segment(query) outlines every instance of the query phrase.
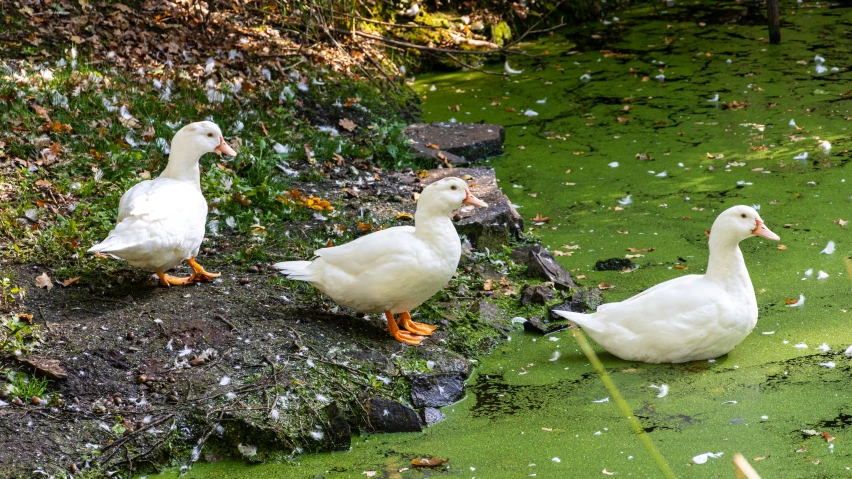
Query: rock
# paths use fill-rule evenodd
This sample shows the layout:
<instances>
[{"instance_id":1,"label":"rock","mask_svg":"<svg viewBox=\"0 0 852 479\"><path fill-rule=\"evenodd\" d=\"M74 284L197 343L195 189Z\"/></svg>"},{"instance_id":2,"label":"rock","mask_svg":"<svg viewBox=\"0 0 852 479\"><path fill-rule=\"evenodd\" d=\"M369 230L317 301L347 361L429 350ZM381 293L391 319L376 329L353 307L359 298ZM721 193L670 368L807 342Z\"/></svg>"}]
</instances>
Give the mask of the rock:
<instances>
[{"instance_id":1,"label":"rock","mask_svg":"<svg viewBox=\"0 0 852 479\"><path fill-rule=\"evenodd\" d=\"M33 368L38 373L52 380L61 380L67 378L67 372L61 365L59 360L46 358L34 357L30 357L28 358L19 359L19 361Z\"/></svg>"},{"instance_id":2,"label":"rock","mask_svg":"<svg viewBox=\"0 0 852 479\"><path fill-rule=\"evenodd\" d=\"M423 422L427 427L445 420L445 415L439 410L435 408L429 407L425 407L421 413L421 418Z\"/></svg>"},{"instance_id":3,"label":"rock","mask_svg":"<svg viewBox=\"0 0 852 479\"><path fill-rule=\"evenodd\" d=\"M546 249L538 245L520 248L512 253L513 260L517 262L528 264L527 274L533 277L541 278L553 283L556 288L560 290L568 290L576 288L576 285L571 277L569 272L558 263Z\"/></svg>"},{"instance_id":4,"label":"rock","mask_svg":"<svg viewBox=\"0 0 852 479\"><path fill-rule=\"evenodd\" d=\"M327 430L327 439L330 445L331 451L345 451L350 449L351 445L351 430L344 414L335 402L323 408L328 418L328 422L329 426Z\"/></svg>"},{"instance_id":5,"label":"rock","mask_svg":"<svg viewBox=\"0 0 852 479\"><path fill-rule=\"evenodd\" d=\"M473 309L479 313L479 320L487 324L496 325L503 322L508 319L508 315L498 306L491 301L484 299L479 299Z\"/></svg>"},{"instance_id":6,"label":"rock","mask_svg":"<svg viewBox=\"0 0 852 479\"><path fill-rule=\"evenodd\" d=\"M549 310L549 317L551 321L564 320L564 318L555 314L555 311L564 311L582 313L586 313L586 303L581 300L572 299L572 300L563 303L552 307Z\"/></svg>"},{"instance_id":7,"label":"rock","mask_svg":"<svg viewBox=\"0 0 852 479\"><path fill-rule=\"evenodd\" d=\"M477 160L503 154L503 144L505 137L505 130L502 126L494 124L462 123L437 122L430 124L424 124L420 123L411 125L404 130L404 134L414 142L410 147L416 156L436 159L439 165L446 163L438 157L440 151L453 166L466 165ZM438 146L439 149L429 148L426 144Z\"/></svg>"},{"instance_id":8,"label":"rock","mask_svg":"<svg viewBox=\"0 0 852 479\"><path fill-rule=\"evenodd\" d=\"M422 180L424 186L449 176L454 176L465 179L472 185L470 192L490 205L485 208L478 208L466 205L461 208L458 213L460 217L456 223L456 228L459 233L467 236L473 245L480 250L489 249L496 250L509 243L512 237L520 239L523 233L524 221L498 186L494 170L489 167L478 167L474 168L449 168L429 171L427 177Z\"/></svg>"},{"instance_id":9,"label":"rock","mask_svg":"<svg viewBox=\"0 0 852 479\"><path fill-rule=\"evenodd\" d=\"M464 378L461 374L455 373L436 373L438 374L417 375L411 376L411 390L412 404L416 407L439 407L452 404L463 398L465 394Z\"/></svg>"},{"instance_id":10,"label":"rock","mask_svg":"<svg viewBox=\"0 0 852 479\"><path fill-rule=\"evenodd\" d=\"M583 288L574 292L572 300L579 301L585 304L585 309L595 311L599 305L603 303L603 297L600 289L595 287L591 288Z\"/></svg>"},{"instance_id":11,"label":"rock","mask_svg":"<svg viewBox=\"0 0 852 479\"><path fill-rule=\"evenodd\" d=\"M540 318L532 317L523 323L524 329L529 332L545 335L564 330L570 328L569 324L565 323L549 325L542 322Z\"/></svg>"},{"instance_id":12,"label":"rock","mask_svg":"<svg viewBox=\"0 0 852 479\"><path fill-rule=\"evenodd\" d=\"M434 373L458 373L466 380L472 372L473 368L471 361L459 355L448 350L423 349L420 352L421 359L425 359ZM448 326L448 323L442 326Z\"/></svg>"},{"instance_id":13,"label":"rock","mask_svg":"<svg viewBox=\"0 0 852 479\"><path fill-rule=\"evenodd\" d=\"M366 407L368 414L368 428L374 432L421 432L422 430L419 416L414 410L404 405L388 399L376 397L372 397L367 401Z\"/></svg>"},{"instance_id":14,"label":"rock","mask_svg":"<svg viewBox=\"0 0 852 479\"><path fill-rule=\"evenodd\" d=\"M554 295L551 288L552 283L542 283L537 285L531 286L525 284L522 289L520 302L522 306L530 303L544 305L549 301L554 299Z\"/></svg>"},{"instance_id":15,"label":"rock","mask_svg":"<svg viewBox=\"0 0 852 479\"><path fill-rule=\"evenodd\" d=\"M621 271L625 269L633 269L637 267L637 265L628 259L622 258L609 258L611 259L596 261L594 268L597 271Z\"/></svg>"}]
</instances>

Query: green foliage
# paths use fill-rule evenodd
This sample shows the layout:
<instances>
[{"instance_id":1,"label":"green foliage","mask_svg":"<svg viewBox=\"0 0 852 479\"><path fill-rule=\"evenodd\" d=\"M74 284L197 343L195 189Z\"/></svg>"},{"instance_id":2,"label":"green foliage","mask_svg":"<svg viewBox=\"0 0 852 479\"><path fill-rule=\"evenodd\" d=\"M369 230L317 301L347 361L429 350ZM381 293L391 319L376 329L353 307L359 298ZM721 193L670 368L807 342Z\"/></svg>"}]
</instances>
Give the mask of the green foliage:
<instances>
[{"instance_id":1,"label":"green foliage","mask_svg":"<svg viewBox=\"0 0 852 479\"><path fill-rule=\"evenodd\" d=\"M40 345L40 340L41 332L39 326L30 324L22 319L26 318L26 315L8 315L0 319L0 354L7 355L19 355L31 352L35 348Z\"/></svg>"},{"instance_id":2,"label":"green foliage","mask_svg":"<svg viewBox=\"0 0 852 479\"><path fill-rule=\"evenodd\" d=\"M43 397L46 393L49 382L47 379L30 376L23 373L9 371L6 375L8 385L7 389L11 397L17 397L23 400L28 400L34 396Z\"/></svg>"},{"instance_id":3,"label":"green foliage","mask_svg":"<svg viewBox=\"0 0 852 479\"><path fill-rule=\"evenodd\" d=\"M0 281L0 309L8 309L14 301L22 302L26 296L26 290L22 287L15 285L10 277L4 275Z\"/></svg>"}]
</instances>

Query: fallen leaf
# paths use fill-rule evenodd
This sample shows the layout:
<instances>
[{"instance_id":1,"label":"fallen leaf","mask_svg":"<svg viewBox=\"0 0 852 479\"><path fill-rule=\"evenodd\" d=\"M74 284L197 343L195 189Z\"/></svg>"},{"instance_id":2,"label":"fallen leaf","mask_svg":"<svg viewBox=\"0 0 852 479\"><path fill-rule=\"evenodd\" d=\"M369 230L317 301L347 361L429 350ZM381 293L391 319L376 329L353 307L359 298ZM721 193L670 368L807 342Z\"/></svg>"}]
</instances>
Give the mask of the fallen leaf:
<instances>
[{"instance_id":1,"label":"fallen leaf","mask_svg":"<svg viewBox=\"0 0 852 479\"><path fill-rule=\"evenodd\" d=\"M553 252L553 256L557 257L562 256L571 256L575 253L573 251L565 252L558 250L554 250Z\"/></svg>"},{"instance_id":2,"label":"fallen leaf","mask_svg":"<svg viewBox=\"0 0 852 479\"><path fill-rule=\"evenodd\" d=\"M442 465L448 462L450 459L440 459L434 456L431 458L422 458L424 459L417 458L412 460L412 465L416 467L434 467Z\"/></svg>"},{"instance_id":3,"label":"fallen leaf","mask_svg":"<svg viewBox=\"0 0 852 479\"><path fill-rule=\"evenodd\" d=\"M575 250L580 249L580 245L573 245L563 244L561 247L561 248L571 250Z\"/></svg>"},{"instance_id":4,"label":"fallen leaf","mask_svg":"<svg viewBox=\"0 0 852 479\"><path fill-rule=\"evenodd\" d=\"M835 438L835 437L826 432L822 432L821 434L822 436L826 441L826 442L830 442L834 440Z\"/></svg>"},{"instance_id":5,"label":"fallen leaf","mask_svg":"<svg viewBox=\"0 0 852 479\"><path fill-rule=\"evenodd\" d=\"M492 291L493 289L493 283L494 283L493 279L489 279L484 283L483 288L483 290L486 291Z\"/></svg>"},{"instance_id":6,"label":"fallen leaf","mask_svg":"<svg viewBox=\"0 0 852 479\"><path fill-rule=\"evenodd\" d=\"M552 217L544 217L539 213L537 213L535 217L530 220L534 222L535 223L546 223L550 221Z\"/></svg>"},{"instance_id":7,"label":"fallen leaf","mask_svg":"<svg viewBox=\"0 0 852 479\"><path fill-rule=\"evenodd\" d=\"M52 185L53 184L49 181L44 179L40 179L35 182L36 187L37 186L42 187L48 187Z\"/></svg>"},{"instance_id":8,"label":"fallen leaf","mask_svg":"<svg viewBox=\"0 0 852 479\"><path fill-rule=\"evenodd\" d=\"M347 118L342 118L344 119L339 120L339 125L346 130L352 132L357 126L353 121Z\"/></svg>"},{"instance_id":9,"label":"fallen leaf","mask_svg":"<svg viewBox=\"0 0 852 479\"><path fill-rule=\"evenodd\" d=\"M309 163L313 163L315 161L313 156L312 149L310 143L306 143L304 146L304 149L306 153L307 159Z\"/></svg>"},{"instance_id":10,"label":"fallen leaf","mask_svg":"<svg viewBox=\"0 0 852 479\"><path fill-rule=\"evenodd\" d=\"M234 192L232 196L234 200L241 204L243 206L248 206L251 204L251 200L249 199L244 195L240 193L236 192Z\"/></svg>"},{"instance_id":11,"label":"fallen leaf","mask_svg":"<svg viewBox=\"0 0 852 479\"><path fill-rule=\"evenodd\" d=\"M61 283L63 287L67 287L76 283L80 280L80 276L71 278L65 280Z\"/></svg>"},{"instance_id":12,"label":"fallen leaf","mask_svg":"<svg viewBox=\"0 0 852 479\"><path fill-rule=\"evenodd\" d=\"M35 285L40 288L46 288L50 291L53 287L52 281L45 271L35 279Z\"/></svg>"},{"instance_id":13,"label":"fallen leaf","mask_svg":"<svg viewBox=\"0 0 852 479\"><path fill-rule=\"evenodd\" d=\"M49 123L51 122L51 118L49 116L47 109L39 105L32 105L33 110L35 111L37 115L38 115L44 119Z\"/></svg>"},{"instance_id":14,"label":"fallen leaf","mask_svg":"<svg viewBox=\"0 0 852 479\"><path fill-rule=\"evenodd\" d=\"M840 226L845 227L848 223L849 221L847 220L845 221L839 218L832 221L835 223L841 224L840 225Z\"/></svg>"},{"instance_id":15,"label":"fallen leaf","mask_svg":"<svg viewBox=\"0 0 852 479\"><path fill-rule=\"evenodd\" d=\"M620 229L616 231L617 233L622 234L629 234L629 232L628 231L620 230Z\"/></svg>"},{"instance_id":16,"label":"fallen leaf","mask_svg":"<svg viewBox=\"0 0 852 479\"><path fill-rule=\"evenodd\" d=\"M432 149L439 150L440 148L440 146L432 143L425 143L424 146L425 146Z\"/></svg>"},{"instance_id":17,"label":"fallen leaf","mask_svg":"<svg viewBox=\"0 0 852 479\"><path fill-rule=\"evenodd\" d=\"M628 248L628 251L632 253L642 253L654 251L655 250L654 246L649 248L644 248L640 249L634 248Z\"/></svg>"},{"instance_id":18,"label":"fallen leaf","mask_svg":"<svg viewBox=\"0 0 852 479\"><path fill-rule=\"evenodd\" d=\"M783 244L779 244L777 247L777 249L782 250L787 250L787 246Z\"/></svg>"},{"instance_id":19,"label":"fallen leaf","mask_svg":"<svg viewBox=\"0 0 852 479\"><path fill-rule=\"evenodd\" d=\"M624 117L619 116L618 118L617 116L617 121L621 123L626 123L630 121L630 118Z\"/></svg>"},{"instance_id":20,"label":"fallen leaf","mask_svg":"<svg viewBox=\"0 0 852 479\"><path fill-rule=\"evenodd\" d=\"M414 218L412 214L405 212L396 215L396 219L408 220L409 221L413 220Z\"/></svg>"},{"instance_id":21,"label":"fallen leaf","mask_svg":"<svg viewBox=\"0 0 852 479\"><path fill-rule=\"evenodd\" d=\"M724 158L724 154L721 154L715 155L708 152L707 151L706 156L707 158L712 159L719 159Z\"/></svg>"},{"instance_id":22,"label":"fallen leaf","mask_svg":"<svg viewBox=\"0 0 852 479\"><path fill-rule=\"evenodd\" d=\"M635 258L644 257L644 255L642 254L628 254L624 256L627 259L631 259Z\"/></svg>"},{"instance_id":23,"label":"fallen leaf","mask_svg":"<svg viewBox=\"0 0 852 479\"><path fill-rule=\"evenodd\" d=\"M799 299L797 298L793 299L789 298L786 298L785 303L787 305L794 305L798 303Z\"/></svg>"},{"instance_id":24,"label":"fallen leaf","mask_svg":"<svg viewBox=\"0 0 852 479\"><path fill-rule=\"evenodd\" d=\"M372 223L364 223L358 220L357 224L359 228L363 231L370 231L372 228Z\"/></svg>"},{"instance_id":25,"label":"fallen leaf","mask_svg":"<svg viewBox=\"0 0 852 479\"><path fill-rule=\"evenodd\" d=\"M617 206L612 209L615 211L622 211L625 209L619 206Z\"/></svg>"},{"instance_id":26,"label":"fallen leaf","mask_svg":"<svg viewBox=\"0 0 852 479\"><path fill-rule=\"evenodd\" d=\"M688 270L688 266L684 266L679 264L674 265L675 269Z\"/></svg>"},{"instance_id":27,"label":"fallen leaf","mask_svg":"<svg viewBox=\"0 0 852 479\"><path fill-rule=\"evenodd\" d=\"M612 289L616 287L608 283L603 282L598 285L599 290L603 290Z\"/></svg>"},{"instance_id":28,"label":"fallen leaf","mask_svg":"<svg viewBox=\"0 0 852 479\"><path fill-rule=\"evenodd\" d=\"M581 280L583 280L587 279L587 277L586 275L578 275L574 278Z\"/></svg>"},{"instance_id":29,"label":"fallen leaf","mask_svg":"<svg viewBox=\"0 0 852 479\"><path fill-rule=\"evenodd\" d=\"M649 152L643 152L645 153L640 153L635 155L636 159L643 160L648 160L650 161L655 159L651 157Z\"/></svg>"}]
</instances>

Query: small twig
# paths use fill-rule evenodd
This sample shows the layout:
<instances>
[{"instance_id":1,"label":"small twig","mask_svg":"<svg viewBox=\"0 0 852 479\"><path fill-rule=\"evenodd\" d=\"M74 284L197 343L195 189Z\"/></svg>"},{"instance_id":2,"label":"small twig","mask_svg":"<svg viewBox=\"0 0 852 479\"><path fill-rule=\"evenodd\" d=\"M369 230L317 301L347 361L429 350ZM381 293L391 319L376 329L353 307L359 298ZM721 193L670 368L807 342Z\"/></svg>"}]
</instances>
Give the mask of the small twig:
<instances>
[{"instance_id":1,"label":"small twig","mask_svg":"<svg viewBox=\"0 0 852 479\"><path fill-rule=\"evenodd\" d=\"M213 314L214 318L218 319L224 322L231 327L232 331L238 331L239 328L238 328L222 314Z\"/></svg>"}]
</instances>

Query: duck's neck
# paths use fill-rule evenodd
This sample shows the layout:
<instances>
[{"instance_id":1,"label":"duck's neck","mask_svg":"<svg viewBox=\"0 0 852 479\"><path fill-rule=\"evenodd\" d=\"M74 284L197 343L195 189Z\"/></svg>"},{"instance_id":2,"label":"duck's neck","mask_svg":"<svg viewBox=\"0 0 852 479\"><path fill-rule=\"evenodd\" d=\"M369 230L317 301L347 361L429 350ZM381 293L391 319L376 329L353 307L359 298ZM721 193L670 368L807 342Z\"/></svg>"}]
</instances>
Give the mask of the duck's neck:
<instances>
[{"instance_id":1,"label":"duck's neck","mask_svg":"<svg viewBox=\"0 0 852 479\"><path fill-rule=\"evenodd\" d=\"M448 247L452 245L457 245L460 250L460 240L453 224L449 217L445 214L439 212L418 210L415 214L415 234L420 238L428 242L435 242Z\"/></svg>"},{"instance_id":2,"label":"duck's neck","mask_svg":"<svg viewBox=\"0 0 852 479\"><path fill-rule=\"evenodd\" d=\"M731 283L733 278L745 278L750 283L746 266L739 246L739 242L725 237L715 237L711 234L709 242L709 248L710 252L707 271L704 277L722 283Z\"/></svg>"},{"instance_id":3,"label":"duck's neck","mask_svg":"<svg viewBox=\"0 0 852 479\"><path fill-rule=\"evenodd\" d=\"M200 191L200 172L199 161L204 152L192 147L192 145L182 145L177 142L173 142L167 166L163 171L160 176L161 177L190 182Z\"/></svg>"}]
</instances>

